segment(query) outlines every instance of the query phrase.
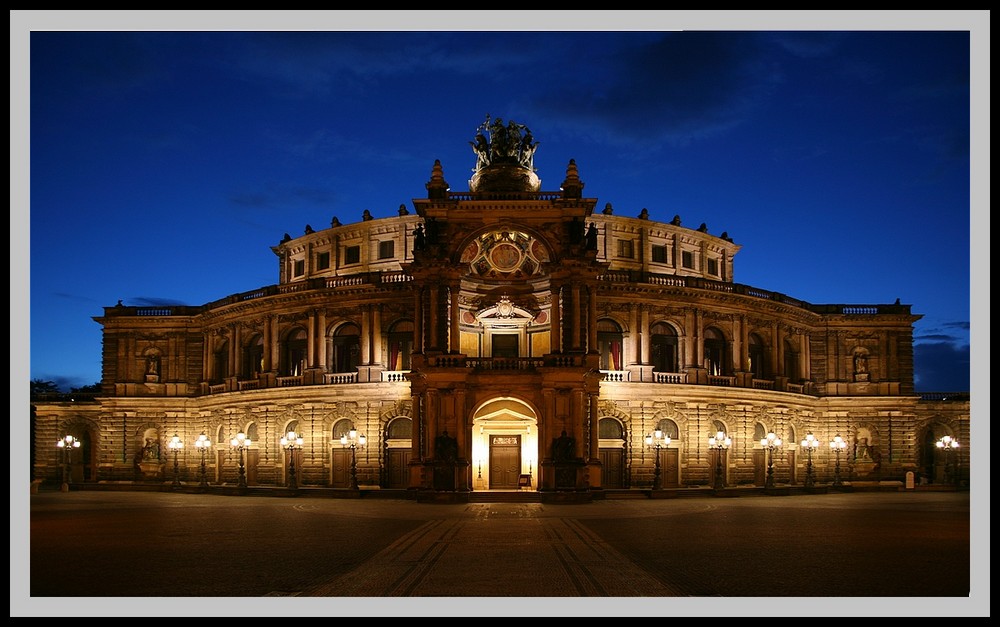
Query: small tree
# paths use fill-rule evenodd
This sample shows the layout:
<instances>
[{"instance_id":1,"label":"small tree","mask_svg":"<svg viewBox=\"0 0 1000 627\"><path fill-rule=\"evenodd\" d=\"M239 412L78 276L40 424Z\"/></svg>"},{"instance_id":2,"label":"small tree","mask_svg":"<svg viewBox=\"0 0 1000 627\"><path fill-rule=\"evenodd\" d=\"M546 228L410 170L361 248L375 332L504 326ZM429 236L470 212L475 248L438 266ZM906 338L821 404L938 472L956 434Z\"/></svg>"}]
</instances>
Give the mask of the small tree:
<instances>
[{"instance_id":1,"label":"small tree","mask_svg":"<svg viewBox=\"0 0 1000 627\"><path fill-rule=\"evenodd\" d=\"M30 395L43 394L55 394L60 392L60 391L56 383L50 381L38 379L32 379L30 382Z\"/></svg>"}]
</instances>

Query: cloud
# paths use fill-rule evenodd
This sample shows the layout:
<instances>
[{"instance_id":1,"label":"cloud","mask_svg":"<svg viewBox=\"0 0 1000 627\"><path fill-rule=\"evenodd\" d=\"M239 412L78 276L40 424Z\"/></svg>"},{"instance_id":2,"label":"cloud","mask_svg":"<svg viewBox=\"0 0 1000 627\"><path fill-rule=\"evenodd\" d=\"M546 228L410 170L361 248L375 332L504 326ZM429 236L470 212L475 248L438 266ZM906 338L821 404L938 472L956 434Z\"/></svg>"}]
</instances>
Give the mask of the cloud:
<instances>
[{"instance_id":1,"label":"cloud","mask_svg":"<svg viewBox=\"0 0 1000 627\"><path fill-rule=\"evenodd\" d=\"M970 348L968 344L961 346L946 342L915 343L914 352L915 388L918 392L969 392L971 371Z\"/></svg>"}]
</instances>

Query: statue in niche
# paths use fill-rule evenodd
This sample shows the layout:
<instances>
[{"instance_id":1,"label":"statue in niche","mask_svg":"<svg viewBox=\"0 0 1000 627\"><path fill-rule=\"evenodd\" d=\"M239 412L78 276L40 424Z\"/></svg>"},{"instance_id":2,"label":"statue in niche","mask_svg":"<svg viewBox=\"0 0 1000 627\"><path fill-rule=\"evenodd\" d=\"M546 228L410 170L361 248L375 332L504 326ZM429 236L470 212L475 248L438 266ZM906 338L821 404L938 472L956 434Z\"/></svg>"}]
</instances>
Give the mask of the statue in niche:
<instances>
[{"instance_id":1,"label":"statue in niche","mask_svg":"<svg viewBox=\"0 0 1000 627\"><path fill-rule=\"evenodd\" d=\"M857 353L854 357L854 372L857 374L867 374L868 370L868 363L867 356L862 353Z\"/></svg>"},{"instance_id":2,"label":"statue in niche","mask_svg":"<svg viewBox=\"0 0 1000 627\"><path fill-rule=\"evenodd\" d=\"M155 355L152 355L147 358L147 363L146 374L151 376L155 376L159 374L159 357Z\"/></svg>"},{"instance_id":3,"label":"statue in niche","mask_svg":"<svg viewBox=\"0 0 1000 627\"><path fill-rule=\"evenodd\" d=\"M413 249L416 251L423 250L426 246L426 239L423 225L419 224L413 231L414 241Z\"/></svg>"},{"instance_id":4,"label":"statue in niche","mask_svg":"<svg viewBox=\"0 0 1000 627\"><path fill-rule=\"evenodd\" d=\"M454 464L458 458L458 451L457 440L448 434L446 429L435 440L435 456L436 460Z\"/></svg>"},{"instance_id":5,"label":"statue in niche","mask_svg":"<svg viewBox=\"0 0 1000 627\"><path fill-rule=\"evenodd\" d=\"M575 439L567 434L564 429L558 438L555 438L552 443L552 454L554 462L564 462L572 460L574 456L575 444Z\"/></svg>"},{"instance_id":6,"label":"statue in niche","mask_svg":"<svg viewBox=\"0 0 1000 627\"><path fill-rule=\"evenodd\" d=\"M150 438L146 438L145 443L141 452L141 459L144 461L155 461L160 459L160 453L159 444Z\"/></svg>"},{"instance_id":7,"label":"statue in niche","mask_svg":"<svg viewBox=\"0 0 1000 627\"><path fill-rule=\"evenodd\" d=\"M859 441L856 454L856 459L866 461L871 459L869 447L869 441L867 437L862 437Z\"/></svg>"},{"instance_id":8,"label":"statue in niche","mask_svg":"<svg viewBox=\"0 0 1000 627\"><path fill-rule=\"evenodd\" d=\"M591 222L588 228L586 235L586 250L597 250L598 236L598 231L596 227L595 223Z\"/></svg>"}]
</instances>

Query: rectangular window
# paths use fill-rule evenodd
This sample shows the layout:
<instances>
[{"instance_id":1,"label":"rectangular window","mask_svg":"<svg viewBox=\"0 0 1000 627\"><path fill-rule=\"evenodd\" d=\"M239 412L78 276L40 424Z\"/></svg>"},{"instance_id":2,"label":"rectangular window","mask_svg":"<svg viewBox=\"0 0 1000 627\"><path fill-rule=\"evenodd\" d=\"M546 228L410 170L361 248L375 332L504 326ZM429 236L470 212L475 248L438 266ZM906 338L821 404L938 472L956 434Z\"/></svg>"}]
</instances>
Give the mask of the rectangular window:
<instances>
[{"instance_id":1,"label":"rectangular window","mask_svg":"<svg viewBox=\"0 0 1000 627\"><path fill-rule=\"evenodd\" d=\"M633 244L632 240L618 240L618 256L625 258L633 258Z\"/></svg>"},{"instance_id":2,"label":"rectangular window","mask_svg":"<svg viewBox=\"0 0 1000 627\"><path fill-rule=\"evenodd\" d=\"M324 270L330 267L330 252L322 252L317 254L317 258L316 265L317 270Z\"/></svg>"},{"instance_id":3,"label":"rectangular window","mask_svg":"<svg viewBox=\"0 0 1000 627\"><path fill-rule=\"evenodd\" d=\"M685 268L692 269L694 268L693 253L689 251L682 251L682 266Z\"/></svg>"},{"instance_id":4,"label":"rectangular window","mask_svg":"<svg viewBox=\"0 0 1000 627\"><path fill-rule=\"evenodd\" d=\"M707 262L708 273L714 276L718 276L719 274L718 264L718 260L714 259L708 259Z\"/></svg>"},{"instance_id":5,"label":"rectangular window","mask_svg":"<svg viewBox=\"0 0 1000 627\"><path fill-rule=\"evenodd\" d=\"M360 263L360 246L346 246L345 249L344 261L345 265L354 264Z\"/></svg>"},{"instance_id":6,"label":"rectangular window","mask_svg":"<svg viewBox=\"0 0 1000 627\"><path fill-rule=\"evenodd\" d=\"M666 246L660 245L653 245L651 251L651 256L652 262L657 263L667 263L667 251Z\"/></svg>"},{"instance_id":7,"label":"rectangular window","mask_svg":"<svg viewBox=\"0 0 1000 627\"><path fill-rule=\"evenodd\" d=\"M297 277L304 275L304 260L295 260L293 263L293 276Z\"/></svg>"},{"instance_id":8,"label":"rectangular window","mask_svg":"<svg viewBox=\"0 0 1000 627\"><path fill-rule=\"evenodd\" d=\"M394 240L390 240L386 241L379 241L379 259L390 259L394 257Z\"/></svg>"}]
</instances>

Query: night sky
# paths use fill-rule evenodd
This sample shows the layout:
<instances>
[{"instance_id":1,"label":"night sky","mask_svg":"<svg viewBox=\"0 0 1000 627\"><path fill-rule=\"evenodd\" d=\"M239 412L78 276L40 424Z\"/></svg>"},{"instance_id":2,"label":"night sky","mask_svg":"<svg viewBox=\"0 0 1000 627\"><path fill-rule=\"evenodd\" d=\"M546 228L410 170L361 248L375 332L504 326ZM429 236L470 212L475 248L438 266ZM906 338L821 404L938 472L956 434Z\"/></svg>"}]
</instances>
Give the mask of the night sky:
<instances>
[{"instance_id":1,"label":"night sky","mask_svg":"<svg viewBox=\"0 0 1000 627\"><path fill-rule=\"evenodd\" d=\"M434 159L440 159L452 190L466 190L475 158L469 143L487 115L528 125L539 144L534 161L544 190L557 190L571 158L599 211L610 202L616 215L636 215L647 207L651 218L726 233L744 248L735 257L735 281L817 304L908 304L923 317L915 326L917 391L969 391L972 200L971 39L968 16L950 30L896 30L907 23L890 11L884 22L828 30L835 22L803 19L799 27L749 19L712 27L663 12L618 12L570 30L558 14L500 13L485 21L480 13L408 32L415 22L369 17L365 32L355 16L323 11L311 22L298 12L241 29L235 12L224 16L173 14L158 20L124 18L116 32L57 11L23 37L24 76L16 76L12 51L12 100L31 100L12 120L12 156L18 132L26 134L30 152L12 175L12 245L30 244L29 260L12 252L12 280L30 266L30 378L54 381L64 390L100 381L101 331L94 318L121 299L126 305L199 304L278 282L278 262L270 249L286 233L358 221L367 209L377 218L396 215L400 205L424 196ZM19 207L30 208L30 219L15 225ZM948 27L940 15L921 28Z\"/></svg>"}]
</instances>

